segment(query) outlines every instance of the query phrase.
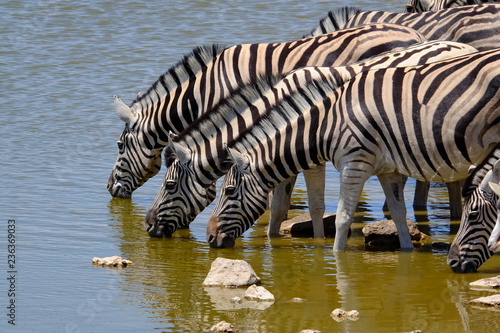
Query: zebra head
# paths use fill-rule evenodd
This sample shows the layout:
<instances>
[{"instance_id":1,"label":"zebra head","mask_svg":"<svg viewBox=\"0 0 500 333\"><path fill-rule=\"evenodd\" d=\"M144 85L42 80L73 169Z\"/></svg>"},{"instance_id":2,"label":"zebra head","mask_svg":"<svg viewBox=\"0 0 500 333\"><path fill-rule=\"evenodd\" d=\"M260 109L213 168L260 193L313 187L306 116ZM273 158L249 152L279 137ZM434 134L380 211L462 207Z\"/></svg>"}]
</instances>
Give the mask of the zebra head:
<instances>
[{"instance_id":1,"label":"zebra head","mask_svg":"<svg viewBox=\"0 0 500 333\"><path fill-rule=\"evenodd\" d=\"M147 214L145 221L145 227L148 233L152 237L169 237L178 229L188 228L190 224L198 214L214 200L216 195L215 183L209 184L208 187L200 185L190 165L191 161L189 151L170 140L169 146L165 150L165 161L168 169L165 175L161 188Z\"/></svg>"},{"instance_id":2,"label":"zebra head","mask_svg":"<svg viewBox=\"0 0 500 333\"><path fill-rule=\"evenodd\" d=\"M491 170L487 172L481 182L477 185L465 183L463 190L463 194L465 199L461 222L459 230L450 248L447 261L453 272L461 273L476 272L479 267L493 254L488 247L488 239L494 245L498 239L491 241L491 238L496 237L492 233L498 214L499 195L495 192L491 185L495 185L500 183L500 162L496 162ZM473 178L469 175L469 179Z\"/></svg>"},{"instance_id":3,"label":"zebra head","mask_svg":"<svg viewBox=\"0 0 500 333\"><path fill-rule=\"evenodd\" d=\"M129 198L134 190L141 186L145 182L159 172L161 165L161 150L154 147L146 147L149 141L144 139L142 131L138 131L138 114L122 102L119 97L114 96L114 102L116 111L120 119L125 122L125 128L118 140L118 156L108 181L107 188L110 193L113 197L125 198Z\"/></svg>"},{"instance_id":4,"label":"zebra head","mask_svg":"<svg viewBox=\"0 0 500 333\"><path fill-rule=\"evenodd\" d=\"M261 180L251 173L251 166L249 156L241 154L234 149L226 148L228 151L228 156L233 164L230 168L223 181L220 188L220 195L213 212L209 220L207 228L207 240L210 246L216 248L226 248L233 247L237 238L248 229L252 226L255 220L264 213L267 207L267 199L270 187L263 185Z\"/></svg>"}]
</instances>

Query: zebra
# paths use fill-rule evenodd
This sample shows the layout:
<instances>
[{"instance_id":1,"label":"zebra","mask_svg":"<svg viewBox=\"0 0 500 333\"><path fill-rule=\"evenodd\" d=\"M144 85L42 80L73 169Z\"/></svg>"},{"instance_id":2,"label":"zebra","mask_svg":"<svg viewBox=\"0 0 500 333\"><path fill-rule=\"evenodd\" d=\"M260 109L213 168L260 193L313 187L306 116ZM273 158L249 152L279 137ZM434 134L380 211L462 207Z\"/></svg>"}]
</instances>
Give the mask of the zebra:
<instances>
[{"instance_id":1,"label":"zebra","mask_svg":"<svg viewBox=\"0 0 500 333\"><path fill-rule=\"evenodd\" d=\"M430 40L451 40L469 44L481 51L491 49L496 49L500 42L500 17L499 12L500 4L483 4L443 9L438 11L417 13L395 13L380 11L366 11L353 7L343 7L328 13L320 22L318 26L311 31L311 35L319 35L346 28L360 25L384 22L398 24L414 28L420 32ZM462 204L460 194L460 186L458 182L447 184L450 197L450 218L460 218L462 210ZM417 181L413 206L417 209L425 208L427 202L429 184Z\"/></svg>"},{"instance_id":2,"label":"zebra","mask_svg":"<svg viewBox=\"0 0 500 333\"><path fill-rule=\"evenodd\" d=\"M429 11L434 11L443 9L476 4L481 4L487 2L497 2L494 0L490 1L486 0L487 1L479 0L408 0L406 5L405 12L415 13Z\"/></svg>"},{"instance_id":3,"label":"zebra","mask_svg":"<svg viewBox=\"0 0 500 333\"><path fill-rule=\"evenodd\" d=\"M444 40L461 42L471 45L480 51L497 48L500 40L500 4L487 4L464 6L444 9L436 11L416 13L396 13L381 11L364 11L355 7L343 7L329 12L309 34L315 36L339 30L368 24L381 23L392 23L413 28L421 33L429 40Z\"/></svg>"},{"instance_id":4,"label":"zebra","mask_svg":"<svg viewBox=\"0 0 500 333\"><path fill-rule=\"evenodd\" d=\"M145 227L150 235L168 237L177 230L188 226L194 219L211 201L206 199L214 197L213 185L218 178L223 175L225 169L219 158L223 149L222 143L231 140L235 140L263 115L255 111L266 112L271 105L275 105L284 94L291 94L299 83L312 80L314 76L327 76L332 74L324 68L311 71L292 72L279 86L275 80L258 85L245 87L200 117L187 129L178 135L170 134L170 143L165 152L165 159L168 169L163 181L162 186L148 212L145 221ZM478 51L472 47L462 43L434 41L408 47L404 50L386 53L342 68L338 67L337 71L348 71L347 77L365 70L395 66L401 67L429 63ZM280 221L271 221L268 230L268 235L278 234ZM322 217L313 218L313 230L323 229ZM255 104L265 102L268 108L258 108ZM326 70L328 74L322 74L322 70ZM265 90L266 85L273 88Z\"/></svg>"},{"instance_id":5,"label":"zebra","mask_svg":"<svg viewBox=\"0 0 500 333\"><path fill-rule=\"evenodd\" d=\"M488 157L476 167L472 166L469 171L469 175L464 184L462 191L462 195L465 199L463 212L460 227L450 247L447 259L447 263L454 272L461 273L476 272L479 267L488 259L492 256L492 251L497 250L495 246L498 235L493 232L498 216L498 206L499 194L496 187L500 182L500 146L497 146Z\"/></svg>"},{"instance_id":6,"label":"zebra","mask_svg":"<svg viewBox=\"0 0 500 333\"><path fill-rule=\"evenodd\" d=\"M179 133L197 118L235 90L256 77L267 74L281 75L299 67L315 65L327 66L340 65L364 59L374 55L426 41L419 33L410 28L389 24L378 24L346 29L329 34L283 43L237 45L228 48L218 45L197 48L158 79L146 93L139 95L129 107L116 96L115 101L115 109L120 119L125 122L125 128L118 140L118 156L108 181L108 189L111 195L117 197L130 197L133 190L142 185L145 181L159 172L161 164L161 152L167 144L169 132Z\"/></svg>"},{"instance_id":7,"label":"zebra","mask_svg":"<svg viewBox=\"0 0 500 333\"><path fill-rule=\"evenodd\" d=\"M377 175L382 185L392 217L396 225L402 250L413 248L406 223L406 213L401 174L423 181L449 182L467 178L468 166L483 160L500 141L500 50L489 50L420 66L363 71L341 84L334 68L332 76L306 84L294 94L286 97L238 140L227 145L226 153L232 164L221 185L220 194L207 226L207 240L211 247L234 247L235 239L248 229L265 210L265 197L271 188L287 177L329 159L340 173L340 197L337 209L334 250L345 249L348 231L365 182L371 175Z\"/></svg>"}]
</instances>

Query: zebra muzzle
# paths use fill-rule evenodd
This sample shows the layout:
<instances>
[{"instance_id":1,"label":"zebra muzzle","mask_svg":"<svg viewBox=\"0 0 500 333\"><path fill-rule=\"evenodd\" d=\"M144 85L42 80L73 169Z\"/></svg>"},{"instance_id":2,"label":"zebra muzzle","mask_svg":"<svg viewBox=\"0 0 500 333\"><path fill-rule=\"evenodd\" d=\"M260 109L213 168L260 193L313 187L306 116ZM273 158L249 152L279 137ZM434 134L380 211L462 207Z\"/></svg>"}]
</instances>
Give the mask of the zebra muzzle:
<instances>
[{"instance_id":1,"label":"zebra muzzle","mask_svg":"<svg viewBox=\"0 0 500 333\"><path fill-rule=\"evenodd\" d=\"M207 228L207 232L206 237L207 241L212 248L229 248L234 247L235 241L234 237L230 236L223 232L221 232L221 227L219 223L218 219L212 216L209 221Z\"/></svg>"}]
</instances>

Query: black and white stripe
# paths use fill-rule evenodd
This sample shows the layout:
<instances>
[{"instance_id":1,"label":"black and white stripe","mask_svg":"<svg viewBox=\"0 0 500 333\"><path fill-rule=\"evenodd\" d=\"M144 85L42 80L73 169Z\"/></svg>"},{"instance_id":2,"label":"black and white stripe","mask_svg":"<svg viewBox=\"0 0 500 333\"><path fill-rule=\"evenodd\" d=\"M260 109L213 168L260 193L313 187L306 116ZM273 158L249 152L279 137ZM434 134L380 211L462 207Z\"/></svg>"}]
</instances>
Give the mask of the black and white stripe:
<instances>
[{"instance_id":1,"label":"black and white stripe","mask_svg":"<svg viewBox=\"0 0 500 333\"><path fill-rule=\"evenodd\" d=\"M500 50L490 50L422 66L371 70L359 73L343 85L336 88L323 81L310 83L286 98L266 116L257 123L228 150L235 163L221 185L221 193L207 229L207 239L212 247L231 246L239 235L250 227L265 210L264 199L268 191L276 184L294 174L329 159L340 173L340 200L337 208L335 250L345 249L348 230L365 182L371 175L377 175L382 184L392 218L396 223L402 248L413 248L406 224L406 212L401 175L429 182L449 182L467 178L469 166L482 161L500 141Z\"/></svg>"},{"instance_id":2,"label":"black and white stripe","mask_svg":"<svg viewBox=\"0 0 500 333\"><path fill-rule=\"evenodd\" d=\"M442 10L440 9L450 8L469 5L480 4L490 2L498 2L494 0L490 1L476 0L408 0L406 7L405 12L416 13L420 12Z\"/></svg>"},{"instance_id":3,"label":"black and white stripe","mask_svg":"<svg viewBox=\"0 0 500 333\"><path fill-rule=\"evenodd\" d=\"M311 31L311 35L319 35L342 29L368 24L381 23L392 23L413 28L421 33L429 40L444 40L461 42L473 46L480 51L497 48L500 41L500 4L485 4L479 5L464 6L429 12L415 13L396 13L380 11L363 11L358 8L350 7L341 8L330 12L322 19L317 27Z\"/></svg>"},{"instance_id":4,"label":"black and white stripe","mask_svg":"<svg viewBox=\"0 0 500 333\"><path fill-rule=\"evenodd\" d=\"M213 198L213 183L227 171L222 160L223 143L234 141L252 126L272 106L277 104L283 96L290 95L306 82L312 81L315 77L320 80L332 75L328 68L316 68L310 71L300 70L289 75L279 85L275 78L270 81L262 80L253 85L249 85L237 91L214 108L198 118L190 127L177 136L172 134L166 160L171 163L160 190L148 213L146 220L146 227L151 236L168 236L177 229L187 225L212 201L206 198ZM369 69L422 64L476 52L474 48L460 43L436 41L422 44L417 44L401 51L393 52L374 57L368 60L341 68L337 68L337 73L341 73L344 78L349 78L355 74ZM321 229L323 212L318 218L312 215L315 229ZM271 220L269 230L279 230L280 220Z\"/></svg>"},{"instance_id":5,"label":"black and white stripe","mask_svg":"<svg viewBox=\"0 0 500 333\"><path fill-rule=\"evenodd\" d=\"M492 256L492 252L488 247L488 241L491 235L499 215L497 206L499 197L491 186L490 182L500 184L500 148L496 147L489 156L480 165L472 168L463 186L464 207L460 227L453 241L448 254L447 262L453 271L458 273L475 272L488 259Z\"/></svg>"},{"instance_id":6,"label":"black and white stripe","mask_svg":"<svg viewBox=\"0 0 500 333\"><path fill-rule=\"evenodd\" d=\"M237 88L261 75L283 75L294 69L306 66L327 66L340 65L364 59L399 47L403 48L418 42L427 41L421 35L410 28L387 24L378 24L339 31L329 34L283 43L261 44L246 44L225 48L217 45L197 48L179 63L159 78L145 94L140 94L130 107L124 104L119 98L115 98L116 111L126 124L125 128L118 141L119 153L108 182L108 189L111 195L119 197L130 197L131 193L159 171L161 164L161 152L167 144L169 130L177 133L183 130L203 113L210 109L222 99L228 96Z\"/></svg>"}]
</instances>

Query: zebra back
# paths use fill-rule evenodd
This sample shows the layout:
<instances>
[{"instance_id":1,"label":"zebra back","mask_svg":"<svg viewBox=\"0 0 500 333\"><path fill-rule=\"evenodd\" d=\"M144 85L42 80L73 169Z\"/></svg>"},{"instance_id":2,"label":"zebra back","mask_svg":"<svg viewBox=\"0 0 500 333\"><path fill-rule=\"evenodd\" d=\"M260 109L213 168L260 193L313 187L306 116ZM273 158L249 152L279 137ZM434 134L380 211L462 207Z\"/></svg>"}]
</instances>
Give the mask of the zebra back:
<instances>
[{"instance_id":1,"label":"zebra back","mask_svg":"<svg viewBox=\"0 0 500 333\"><path fill-rule=\"evenodd\" d=\"M357 12L353 7L346 11L350 16L345 24L339 28L343 29L367 24L382 23L390 23L410 27L420 32L429 40L442 40L455 41L469 44L479 50L496 49L500 43L500 13L499 15L500 4L485 4L448 8L437 11L417 13L395 13L380 11L361 11ZM318 35L335 29L336 22L344 22L347 17L342 11L333 11L321 22L320 26L313 30L312 35Z\"/></svg>"},{"instance_id":2,"label":"zebra back","mask_svg":"<svg viewBox=\"0 0 500 333\"><path fill-rule=\"evenodd\" d=\"M479 4L487 2L494 2L496 1L470 0L408 0L406 5L405 12L415 13L419 12L432 11L440 10L446 8L450 8L468 5Z\"/></svg>"}]
</instances>

